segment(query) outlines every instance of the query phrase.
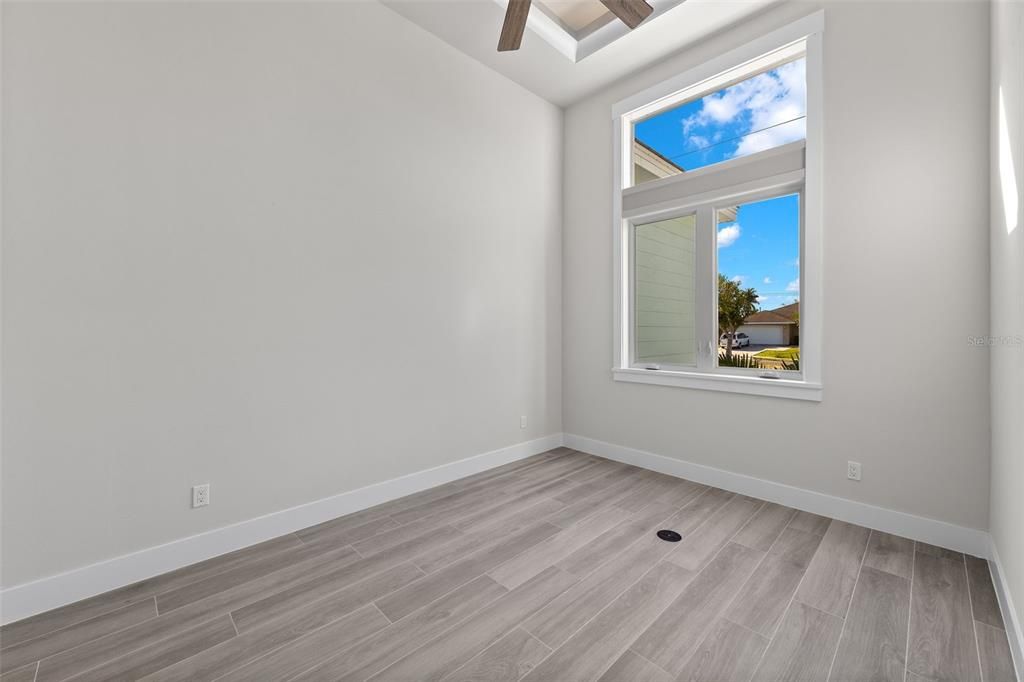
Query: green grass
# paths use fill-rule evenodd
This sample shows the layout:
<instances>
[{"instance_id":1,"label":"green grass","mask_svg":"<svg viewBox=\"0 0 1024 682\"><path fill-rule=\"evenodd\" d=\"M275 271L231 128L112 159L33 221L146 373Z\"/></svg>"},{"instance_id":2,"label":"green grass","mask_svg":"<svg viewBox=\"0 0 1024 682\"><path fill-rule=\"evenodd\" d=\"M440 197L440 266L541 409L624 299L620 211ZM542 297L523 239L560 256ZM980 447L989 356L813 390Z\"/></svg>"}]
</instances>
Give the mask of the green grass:
<instances>
[{"instance_id":1,"label":"green grass","mask_svg":"<svg viewBox=\"0 0 1024 682\"><path fill-rule=\"evenodd\" d=\"M765 350L758 353L753 357L784 359L785 360L799 360L799 348L789 348L791 349L773 350Z\"/></svg>"}]
</instances>

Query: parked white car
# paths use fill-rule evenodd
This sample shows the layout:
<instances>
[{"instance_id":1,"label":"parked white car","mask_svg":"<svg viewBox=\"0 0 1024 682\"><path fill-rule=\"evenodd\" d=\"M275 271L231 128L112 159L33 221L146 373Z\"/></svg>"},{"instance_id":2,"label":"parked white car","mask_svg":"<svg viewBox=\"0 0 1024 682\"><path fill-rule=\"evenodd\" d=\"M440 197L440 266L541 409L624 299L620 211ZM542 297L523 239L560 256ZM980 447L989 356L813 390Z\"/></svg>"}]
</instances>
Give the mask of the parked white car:
<instances>
[{"instance_id":1,"label":"parked white car","mask_svg":"<svg viewBox=\"0 0 1024 682\"><path fill-rule=\"evenodd\" d=\"M741 332L735 334L732 343L732 348L739 348L750 345L750 337L746 334ZM722 334L719 342L719 346L724 348L728 345L729 335L727 334Z\"/></svg>"}]
</instances>

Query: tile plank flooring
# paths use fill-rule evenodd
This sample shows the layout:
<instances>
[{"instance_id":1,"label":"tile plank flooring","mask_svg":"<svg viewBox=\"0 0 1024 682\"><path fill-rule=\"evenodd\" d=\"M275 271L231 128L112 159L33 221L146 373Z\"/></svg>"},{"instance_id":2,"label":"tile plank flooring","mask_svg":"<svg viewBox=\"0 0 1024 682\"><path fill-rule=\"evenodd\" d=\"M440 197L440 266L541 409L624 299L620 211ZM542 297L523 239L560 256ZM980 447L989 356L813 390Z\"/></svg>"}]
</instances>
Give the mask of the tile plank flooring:
<instances>
[{"instance_id":1,"label":"tile plank flooring","mask_svg":"<svg viewBox=\"0 0 1024 682\"><path fill-rule=\"evenodd\" d=\"M0 682L136 680L564 681L629 682L791 680L936 680L1012 682L1013 663L986 561L959 553L561 448L393 501L17 622L0 628ZM684 536L680 543L662 542L653 533L660 528L673 528Z\"/></svg>"}]
</instances>

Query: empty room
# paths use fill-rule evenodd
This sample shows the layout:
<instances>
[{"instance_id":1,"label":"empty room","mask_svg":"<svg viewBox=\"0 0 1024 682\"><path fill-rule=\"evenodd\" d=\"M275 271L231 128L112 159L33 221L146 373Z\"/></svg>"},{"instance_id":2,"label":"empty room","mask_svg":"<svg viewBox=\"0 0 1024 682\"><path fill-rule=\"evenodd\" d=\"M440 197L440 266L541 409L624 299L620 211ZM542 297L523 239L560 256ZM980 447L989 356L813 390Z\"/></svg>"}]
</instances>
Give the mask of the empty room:
<instances>
[{"instance_id":1,"label":"empty room","mask_svg":"<svg viewBox=\"0 0 1024 682\"><path fill-rule=\"evenodd\" d=\"M1024 0L0 0L0 682L123 681L582 682L1023 682L1024 644Z\"/></svg>"}]
</instances>

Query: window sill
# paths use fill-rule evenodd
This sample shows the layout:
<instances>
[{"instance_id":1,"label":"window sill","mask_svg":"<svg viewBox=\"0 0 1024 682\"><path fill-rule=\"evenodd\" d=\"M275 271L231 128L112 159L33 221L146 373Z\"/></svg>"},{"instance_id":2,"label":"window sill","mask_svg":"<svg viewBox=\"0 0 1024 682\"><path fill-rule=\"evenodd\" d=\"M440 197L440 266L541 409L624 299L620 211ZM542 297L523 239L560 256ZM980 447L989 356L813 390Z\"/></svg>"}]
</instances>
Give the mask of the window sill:
<instances>
[{"instance_id":1,"label":"window sill","mask_svg":"<svg viewBox=\"0 0 1024 682\"><path fill-rule=\"evenodd\" d=\"M634 369L630 368L616 368L612 371L614 380L637 383L651 384L781 398L821 402L823 394L822 385L801 380L773 379L679 371Z\"/></svg>"}]
</instances>

